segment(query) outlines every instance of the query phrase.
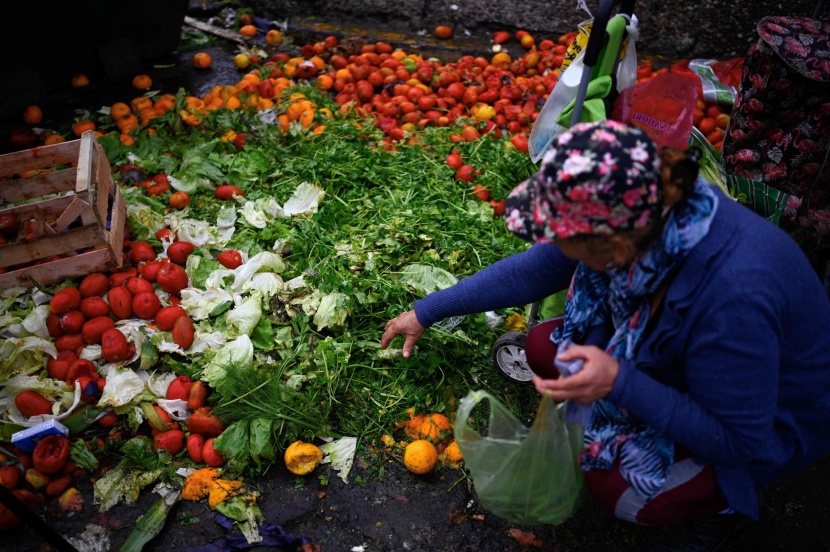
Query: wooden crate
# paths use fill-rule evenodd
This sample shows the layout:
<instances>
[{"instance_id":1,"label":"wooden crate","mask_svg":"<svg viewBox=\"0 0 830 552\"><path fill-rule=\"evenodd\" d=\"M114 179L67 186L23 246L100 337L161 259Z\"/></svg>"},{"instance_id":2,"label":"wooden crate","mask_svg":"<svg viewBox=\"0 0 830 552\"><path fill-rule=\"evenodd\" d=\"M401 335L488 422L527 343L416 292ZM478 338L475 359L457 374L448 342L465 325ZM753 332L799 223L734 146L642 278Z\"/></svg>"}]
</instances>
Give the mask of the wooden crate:
<instances>
[{"instance_id":1,"label":"wooden crate","mask_svg":"<svg viewBox=\"0 0 830 552\"><path fill-rule=\"evenodd\" d=\"M8 271L0 275L0 290L15 286L49 285L66 279L84 276L93 272L112 270L121 267L126 213L124 199L112 178L110 164L93 131L87 131L77 140L0 155L0 214L11 213L17 215L20 225L19 236L25 236L31 223L31 239L19 239L0 246L0 267ZM23 179L17 176L33 170L45 171ZM56 256L62 257L33 265L36 261ZM45 172L59 166L70 167Z\"/></svg>"}]
</instances>

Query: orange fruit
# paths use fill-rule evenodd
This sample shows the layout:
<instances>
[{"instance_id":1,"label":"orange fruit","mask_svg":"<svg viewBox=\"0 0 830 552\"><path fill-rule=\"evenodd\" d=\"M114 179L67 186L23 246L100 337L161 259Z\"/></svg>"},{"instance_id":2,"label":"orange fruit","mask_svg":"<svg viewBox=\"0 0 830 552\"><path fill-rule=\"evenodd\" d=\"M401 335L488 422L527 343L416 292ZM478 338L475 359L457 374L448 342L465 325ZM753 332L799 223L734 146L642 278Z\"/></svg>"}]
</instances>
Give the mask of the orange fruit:
<instances>
[{"instance_id":1,"label":"orange fruit","mask_svg":"<svg viewBox=\"0 0 830 552\"><path fill-rule=\"evenodd\" d=\"M23 119L24 123L28 125L33 125L40 124L42 121L43 114L41 109L36 105L30 105L24 110Z\"/></svg>"},{"instance_id":2,"label":"orange fruit","mask_svg":"<svg viewBox=\"0 0 830 552\"><path fill-rule=\"evenodd\" d=\"M452 37L453 31L451 27L446 25L437 26L434 30L434 34L437 38L442 39L448 39Z\"/></svg>"},{"instance_id":3,"label":"orange fruit","mask_svg":"<svg viewBox=\"0 0 830 552\"><path fill-rule=\"evenodd\" d=\"M203 52L199 52L193 55L192 62L193 68L201 69L205 69L210 67L212 62L212 57L207 53Z\"/></svg>"},{"instance_id":4,"label":"orange fruit","mask_svg":"<svg viewBox=\"0 0 830 552\"><path fill-rule=\"evenodd\" d=\"M60 134L51 134L44 140L44 145L51 145L65 142L66 140L64 136Z\"/></svg>"},{"instance_id":5,"label":"orange fruit","mask_svg":"<svg viewBox=\"0 0 830 552\"><path fill-rule=\"evenodd\" d=\"M250 38L256 37L257 33L257 29L253 24L248 24L243 26L239 29L239 33L243 36Z\"/></svg>"},{"instance_id":6,"label":"orange fruit","mask_svg":"<svg viewBox=\"0 0 830 552\"><path fill-rule=\"evenodd\" d=\"M86 86L90 84L90 82L87 76L83 74L78 74L73 76L70 82L71 86L76 88Z\"/></svg>"},{"instance_id":7,"label":"orange fruit","mask_svg":"<svg viewBox=\"0 0 830 552\"><path fill-rule=\"evenodd\" d=\"M82 120L73 124L71 128L73 133L76 137L80 138L83 133L88 130L96 130L96 124L90 120Z\"/></svg>"},{"instance_id":8,"label":"orange fruit","mask_svg":"<svg viewBox=\"0 0 830 552\"><path fill-rule=\"evenodd\" d=\"M426 440L415 440L406 446L404 453L404 465L412 472L418 474L426 474L433 470L437 462L438 455L437 450L433 444Z\"/></svg>"},{"instance_id":9,"label":"orange fruit","mask_svg":"<svg viewBox=\"0 0 830 552\"><path fill-rule=\"evenodd\" d=\"M132 112L130 106L123 102L116 102L111 106L110 110L110 114L111 118L115 121L131 114Z\"/></svg>"},{"instance_id":10,"label":"orange fruit","mask_svg":"<svg viewBox=\"0 0 830 552\"><path fill-rule=\"evenodd\" d=\"M462 462L463 458L460 448L457 442L454 440L445 448L444 453L447 459L451 462Z\"/></svg>"},{"instance_id":11,"label":"orange fruit","mask_svg":"<svg viewBox=\"0 0 830 552\"><path fill-rule=\"evenodd\" d=\"M133 87L139 90L145 90L150 88L153 83L151 77L145 74L139 74L133 78L131 83Z\"/></svg>"},{"instance_id":12,"label":"orange fruit","mask_svg":"<svg viewBox=\"0 0 830 552\"><path fill-rule=\"evenodd\" d=\"M306 475L315 469L322 459L323 453L315 444L299 441L295 441L286 450L284 454L284 461L287 469L292 473L296 475Z\"/></svg>"},{"instance_id":13,"label":"orange fruit","mask_svg":"<svg viewBox=\"0 0 830 552\"><path fill-rule=\"evenodd\" d=\"M282 43L283 39L282 33L279 30L274 29L267 31L265 38L266 44L270 46L274 46L278 45Z\"/></svg>"},{"instance_id":14,"label":"orange fruit","mask_svg":"<svg viewBox=\"0 0 830 552\"><path fill-rule=\"evenodd\" d=\"M442 434L453 429L452 425L449 420L444 414L438 413L434 413L428 416L425 416L418 430L418 438L436 442L440 440Z\"/></svg>"}]
</instances>

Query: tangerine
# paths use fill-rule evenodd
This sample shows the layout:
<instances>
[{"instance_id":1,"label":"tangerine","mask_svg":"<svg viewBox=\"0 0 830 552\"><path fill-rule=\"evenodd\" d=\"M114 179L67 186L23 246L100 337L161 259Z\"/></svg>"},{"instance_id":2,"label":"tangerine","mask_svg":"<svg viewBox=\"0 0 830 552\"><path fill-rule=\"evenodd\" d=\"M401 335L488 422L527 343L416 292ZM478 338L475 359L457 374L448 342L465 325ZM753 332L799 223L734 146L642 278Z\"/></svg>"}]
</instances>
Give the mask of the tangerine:
<instances>
[{"instance_id":1,"label":"tangerine","mask_svg":"<svg viewBox=\"0 0 830 552\"><path fill-rule=\"evenodd\" d=\"M23 119L24 123L28 125L33 125L40 124L42 121L43 114L41 109L36 105L30 105L24 110Z\"/></svg>"},{"instance_id":2,"label":"tangerine","mask_svg":"<svg viewBox=\"0 0 830 552\"><path fill-rule=\"evenodd\" d=\"M452 37L453 31L451 27L446 25L437 26L434 30L434 34L437 38L442 39L448 39Z\"/></svg>"},{"instance_id":3,"label":"tangerine","mask_svg":"<svg viewBox=\"0 0 830 552\"><path fill-rule=\"evenodd\" d=\"M270 46L274 46L278 45L282 43L283 39L282 33L278 30L274 29L270 29L266 34L265 38L266 44Z\"/></svg>"},{"instance_id":4,"label":"tangerine","mask_svg":"<svg viewBox=\"0 0 830 552\"><path fill-rule=\"evenodd\" d=\"M212 58L208 53L204 52L199 52L193 55L192 62L193 68L202 69L206 69L210 67L212 62Z\"/></svg>"},{"instance_id":5,"label":"tangerine","mask_svg":"<svg viewBox=\"0 0 830 552\"><path fill-rule=\"evenodd\" d=\"M460 462L463 460L463 456L457 441L454 440L445 448L444 453L447 459L451 462Z\"/></svg>"},{"instance_id":6,"label":"tangerine","mask_svg":"<svg viewBox=\"0 0 830 552\"><path fill-rule=\"evenodd\" d=\"M404 465L412 472L418 474L426 474L433 470L437 462L438 455L437 450L433 444L429 441L420 439L412 442L406 446L404 453Z\"/></svg>"},{"instance_id":7,"label":"tangerine","mask_svg":"<svg viewBox=\"0 0 830 552\"><path fill-rule=\"evenodd\" d=\"M253 24L248 24L243 26L239 29L239 33L243 36L250 38L256 37L257 33L257 29Z\"/></svg>"},{"instance_id":8,"label":"tangerine","mask_svg":"<svg viewBox=\"0 0 830 552\"><path fill-rule=\"evenodd\" d=\"M86 86L90 84L89 78L83 74L78 74L73 76L70 82L71 86L75 88Z\"/></svg>"},{"instance_id":9,"label":"tangerine","mask_svg":"<svg viewBox=\"0 0 830 552\"><path fill-rule=\"evenodd\" d=\"M73 124L71 128L74 135L79 139L85 131L92 130L96 130L97 127L93 121L87 119L79 121Z\"/></svg>"},{"instance_id":10,"label":"tangerine","mask_svg":"<svg viewBox=\"0 0 830 552\"><path fill-rule=\"evenodd\" d=\"M139 90L144 90L148 89L152 86L153 82L150 76L145 74L139 74L133 78L131 83L133 87Z\"/></svg>"}]
</instances>

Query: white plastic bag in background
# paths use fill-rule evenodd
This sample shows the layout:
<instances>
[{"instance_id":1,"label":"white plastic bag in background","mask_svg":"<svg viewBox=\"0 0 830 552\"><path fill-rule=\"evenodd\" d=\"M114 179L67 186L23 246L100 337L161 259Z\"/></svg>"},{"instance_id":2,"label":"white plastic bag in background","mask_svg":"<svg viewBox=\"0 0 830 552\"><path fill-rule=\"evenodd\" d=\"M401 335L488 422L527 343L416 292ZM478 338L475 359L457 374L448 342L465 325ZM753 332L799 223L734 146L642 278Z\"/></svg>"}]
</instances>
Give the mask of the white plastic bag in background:
<instances>
[{"instance_id":1,"label":"white plastic bag in background","mask_svg":"<svg viewBox=\"0 0 830 552\"><path fill-rule=\"evenodd\" d=\"M635 44L639 37L638 20L636 15L627 16L623 14L627 21L626 30L626 36L624 48L624 54L618 65L616 74L617 78L617 91L621 92L625 89L636 84L638 63Z\"/></svg>"}]
</instances>

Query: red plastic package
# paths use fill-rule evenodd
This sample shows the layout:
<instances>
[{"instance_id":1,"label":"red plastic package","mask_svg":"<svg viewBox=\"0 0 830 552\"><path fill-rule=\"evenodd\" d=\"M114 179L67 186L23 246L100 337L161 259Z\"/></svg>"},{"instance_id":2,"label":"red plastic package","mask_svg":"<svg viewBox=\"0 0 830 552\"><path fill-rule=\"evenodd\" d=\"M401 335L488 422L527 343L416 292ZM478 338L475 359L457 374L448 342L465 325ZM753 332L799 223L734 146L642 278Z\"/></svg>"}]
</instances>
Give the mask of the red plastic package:
<instances>
[{"instance_id":1,"label":"red plastic package","mask_svg":"<svg viewBox=\"0 0 830 552\"><path fill-rule=\"evenodd\" d=\"M612 115L613 119L641 129L645 132L657 143L658 147L669 146L679 149L685 150L687 146L693 124L693 114L698 97L698 78L676 73L667 72L658 74L647 81L625 89L615 101Z\"/></svg>"}]
</instances>

